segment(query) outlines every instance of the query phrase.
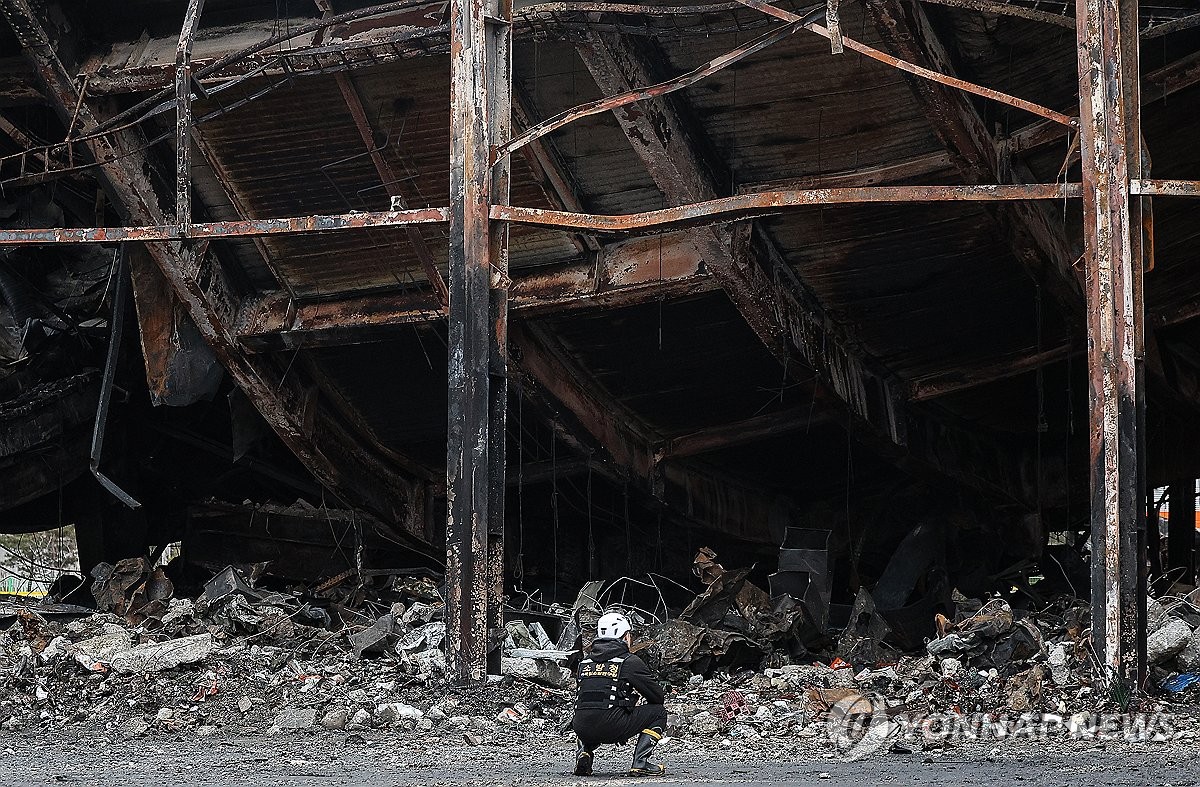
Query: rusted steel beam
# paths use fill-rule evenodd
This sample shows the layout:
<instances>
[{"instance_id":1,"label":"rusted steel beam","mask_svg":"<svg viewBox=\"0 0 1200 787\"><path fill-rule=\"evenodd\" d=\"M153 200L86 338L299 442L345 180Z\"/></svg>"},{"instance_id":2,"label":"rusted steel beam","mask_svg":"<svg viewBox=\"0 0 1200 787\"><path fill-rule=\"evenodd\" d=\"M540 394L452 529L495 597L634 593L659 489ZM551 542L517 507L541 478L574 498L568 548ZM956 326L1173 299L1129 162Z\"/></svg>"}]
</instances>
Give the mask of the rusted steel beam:
<instances>
[{"instance_id":1,"label":"rusted steel beam","mask_svg":"<svg viewBox=\"0 0 1200 787\"><path fill-rule=\"evenodd\" d=\"M191 224L186 237L181 234L177 225L171 224L92 228L63 228L20 230L0 230L0 245L33 245L63 243L110 243L128 241L152 242L191 239L219 240L229 238L342 231L424 224L446 223L449 209L440 207L400 211L373 212L201 223Z\"/></svg>"},{"instance_id":2,"label":"rusted steel beam","mask_svg":"<svg viewBox=\"0 0 1200 787\"><path fill-rule=\"evenodd\" d=\"M604 246L599 277L591 263L579 263L530 273L515 279L510 288L509 309L528 315L598 308L613 308L713 291L719 287L703 267L694 233L681 233L626 240ZM393 337L398 326L436 322L446 318L431 290L411 293L361 295L297 304L283 292L269 293L246 302L237 320L239 342L250 351L258 352L303 347L333 346L383 340Z\"/></svg>"},{"instance_id":3,"label":"rusted steel beam","mask_svg":"<svg viewBox=\"0 0 1200 787\"><path fill-rule=\"evenodd\" d=\"M1020 98L958 78L947 69L927 66L911 59L907 60L899 58L842 35L840 39L844 47L920 78L959 90L971 93L1018 108L1068 127L1076 127L1076 121L1067 115ZM824 26L794 13L777 7L764 0L740 0L744 5L793 24L799 24L808 30L828 39L833 39L834 34Z\"/></svg>"},{"instance_id":4,"label":"rusted steel beam","mask_svg":"<svg viewBox=\"0 0 1200 787\"><path fill-rule=\"evenodd\" d=\"M770 216L809 206L840 204L946 202L1003 202L1052 201L1079 197L1079 184L1052 183L999 185L841 187L798 191L768 191L711 199L675 207L615 216L570 213L532 208L498 205L492 207L492 218L510 223L564 229L576 229L604 233L625 233L655 231Z\"/></svg>"},{"instance_id":5,"label":"rusted steel beam","mask_svg":"<svg viewBox=\"0 0 1200 787\"><path fill-rule=\"evenodd\" d=\"M192 82L192 71L191 60L193 44L205 0L189 0L176 49L175 75L176 129L176 203L175 217L181 236L187 236L192 217L191 180Z\"/></svg>"},{"instance_id":6,"label":"rusted steel beam","mask_svg":"<svg viewBox=\"0 0 1200 787\"><path fill-rule=\"evenodd\" d=\"M503 513L504 463L504 420L507 366L507 225L491 221L489 207L494 199L508 201L508 166L493 168L490 151L507 140L511 111L511 4L505 0L452 0L450 7L451 50L450 231L449 248L448 399L446 567L448 676L460 683L480 683L486 678L490 625L496 621L496 584L502 563Z\"/></svg>"},{"instance_id":7,"label":"rusted steel beam","mask_svg":"<svg viewBox=\"0 0 1200 787\"><path fill-rule=\"evenodd\" d=\"M1135 195L1150 196L1196 198L1200 197L1200 181L1140 178L1130 181L1130 193Z\"/></svg>"},{"instance_id":8,"label":"rusted steel beam","mask_svg":"<svg viewBox=\"0 0 1200 787\"><path fill-rule=\"evenodd\" d=\"M1076 0L1079 81L1081 86L1081 136L1085 257L1089 274L1087 295L1091 453L1092 593L1093 636L1101 663L1109 679L1136 685L1138 671L1137 532L1141 521L1143 484L1140 463L1139 407L1141 399L1142 268L1139 212L1131 197L1131 180L1141 177L1137 17L1137 0Z\"/></svg>"},{"instance_id":9,"label":"rusted steel beam","mask_svg":"<svg viewBox=\"0 0 1200 787\"><path fill-rule=\"evenodd\" d=\"M1073 199L1080 195L1079 183L1039 184L839 187L788 191L765 191L705 200L675 207L622 215L599 215L505 205L490 206L491 221L606 234L657 232L774 215L812 206L835 204L938 202L1016 202ZM65 243L109 243L122 241L217 240L228 238L329 232L442 223L448 221L449 209L440 207L393 211L197 223L193 223L184 237L176 225L82 228L12 229L0 230L0 245L31 245ZM1182 192L1188 181L1174 181L1172 188Z\"/></svg>"},{"instance_id":10,"label":"rusted steel beam","mask_svg":"<svg viewBox=\"0 0 1200 787\"><path fill-rule=\"evenodd\" d=\"M369 442L348 432L327 413L316 390L278 369L269 359L255 359L240 350L230 327L240 305L213 256L179 243L151 243L146 245L154 261L223 365L281 439L318 480L339 495L422 539L423 533L412 506L419 493L412 481L377 459ZM130 223L168 230L166 214L150 182L151 165L141 152L146 139L130 129L107 137L92 136L91 144L102 182L110 198ZM76 128L85 136L99 127L99 121L87 103L82 102L66 69L57 56L48 34L26 0L0 0L0 7L34 65L65 126L76 112Z\"/></svg>"},{"instance_id":11,"label":"rusted steel beam","mask_svg":"<svg viewBox=\"0 0 1200 787\"><path fill-rule=\"evenodd\" d=\"M904 466L936 479L960 481L1007 500L1029 505L1029 491L1021 476L1022 456L1003 446L993 445L966 430L907 406L903 399L904 384L845 340L845 330L825 313L819 302L762 234L750 233L749 242L734 245L728 228L719 224L699 233L707 266L756 335L781 363L798 376L813 368L825 397L848 414L847 424L857 437ZM702 147L667 96L644 102L635 111L624 109L614 113L633 148L669 202L694 204L603 222L603 226L623 230L692 222L703 216L707 222L765 215L801 206L844 201L898 201L960 199L1035 198L1069 194L1070 187L982 187L883 187L755 194L721 197ZM620 36L594 35L578 50L602 93L613 95L628 91L633 85L654 83L658 65L632 41ZM515 221L566 219L495 207L494 214Z\"/></svg>"},{"instance_id":12,"label":"rusted steel beam","mask_svg":"<svg viewBox=\"0 0 1200 787\"><path fill-rule=\"evenodd\" d=\"M1081 277L1073 266L1076 257L1066 239L1052 205L1013 203L989 211L1004 240L1030 276L1043 287L1066 315L1081 318L1083 301ZM951 86L920 79L909 79L910 88L927 116L934 131L949 152L962 177L969 183L999 183L1006 179L996 141L967 95ZM881 35L900 56L947 75L953 75L953 59L936 34L920 6L910 0L865 0L866 9L873 15Z\"/></svg>"},{"instance_id":13,"label":"rusted steel beam","mask_svg":"<svg viewBox=\"0 0 1200 787\"><path fill-rule=\"evenodd\" d=\"M359 93L350 75L345 72L338 72L335 77L348 109L386 192L391 199L393 209L408 210L408 202L398 178L375 141L375 133L368 118ZM408 224L405 229L410 244L427 278L443 304L447 303L449 295L447 286L436 265L433 255L418 226Z\"/></svg>"}]
</instances>

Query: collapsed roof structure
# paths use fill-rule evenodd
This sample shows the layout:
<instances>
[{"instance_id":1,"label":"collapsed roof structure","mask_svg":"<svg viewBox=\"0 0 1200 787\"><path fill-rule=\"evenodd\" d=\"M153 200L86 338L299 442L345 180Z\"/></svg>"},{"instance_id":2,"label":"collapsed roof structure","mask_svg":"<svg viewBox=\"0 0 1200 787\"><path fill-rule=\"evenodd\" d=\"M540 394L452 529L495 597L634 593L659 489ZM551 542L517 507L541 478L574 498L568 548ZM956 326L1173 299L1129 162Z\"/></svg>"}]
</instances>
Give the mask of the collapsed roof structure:
<instances>
[{"instance_id":1,"label":"collapsed roof structure","mask_svg":"<svg viewBox=\"0 0 1200 787\"><path fill-rule=\"evenodd\" d=\"M446 566L450 668L463 680L480 679L505 591L691 562L694 530L733 556L773 555L790 525L830 530L832 563L848 593L879 574L904 536L923 520L940 522L958 585L1011 583L1013 566L1042 557L1049 532L1090 532L1096 640L1114 671L1137 670L1138 599L1149 488L1199 476L1200 314L1195 257L1200 169L1200 12L1188 1L926 0L831 0L818 4L749 0L693 5L441 0L273 2L134 0L120 4L0 0L0 356L0 507L4 530L76 522L86 563L177 539L247 539L256 518L277 517L296 565L320 559L313 531L349 532L356 545L329 574L385 549Z\"/></svg>"}]
</instances>

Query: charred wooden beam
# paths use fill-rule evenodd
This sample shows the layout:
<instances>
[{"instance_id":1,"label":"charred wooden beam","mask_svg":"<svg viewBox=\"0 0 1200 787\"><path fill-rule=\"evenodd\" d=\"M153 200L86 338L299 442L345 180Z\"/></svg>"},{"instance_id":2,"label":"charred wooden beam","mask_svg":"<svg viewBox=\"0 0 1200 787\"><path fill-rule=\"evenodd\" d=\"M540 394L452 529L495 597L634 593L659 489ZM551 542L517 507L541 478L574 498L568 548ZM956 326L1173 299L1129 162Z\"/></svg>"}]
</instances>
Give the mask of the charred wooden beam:
<instances>
[{"instance_id":1,"label":"charred wooden beam","mask_svg":"<svg viewBox=\"0 0 1200 787\"><path fill-rule=\"evenodd\" d=\"M587 440L599 446L611 462L647 488L651 488L655 463L654 446L657 440L635 416L605 393L591 377L573 361L553 336L535 326L515 322L510 326L515 366L529 387L541 389L557 407L565 409L587 434Z\"/></svg>"},{"instance_id":2,"label":"charred wooden beam","mask_svg":"<svg viewBox=\"0 0 1200 787\"><path fill-rule=\"evenodd\" d=\"M738 194L749 194L765 192L833 188L851 188L893 184L914 179L918 180L951 170L954 165L948 152L941 150L900 161L872 167L747 184L739 184Z\"/></svg>"},{"instance_id":3,"label":"charred wooden beam","mask_svg":"<svg viewBox=\"0 0 1200 787\"><path fill-rule=\"evenodd\" d=\"M811 407L800 407L756 416L732 423L720 425L669 438L655 450L659 462L699 455L728 448L801 431L830 422L833 417L826 411L818 411Z\"/></svg>"},{"instance_id":4,"label":"charred wooden beam","mask_svg":"<svg viewBox=\"0 0 1200 787\"><path fill-rule=\"evenodd\" d=\"M650 238L637 238L602 246L599 276L591 263L574 263L514 278L510 290L510 309L530 315L598 308L612 308L713 291L717 286L702 264L693 232L682 232ZM250 351L269 351L301 346L310 347L387 340L399 326L444 320L444 314L431 290L398 294L371 294L297 304L283 292L269 293L246 301L237 321L239 341Z\"/></svg>"},{"instance_id":5,"label":"charred wooden beam","mask_svg":"<svg viewBox=\"0 0 1200 787\"><path fill-rule=\"evenodd\" d=\"M1082 316L1083 297L1081 279L1073 264L1077 256L1066 243L1058 221L1048 206L1022 202L997 206L989 211L999 227L1003 239L1032 278L1042 286L1070 319ZM955 166L967 183L1003 183L1006 178L997 144L967 94L946 85L911 77L909 84L936 134L950 153ZM951 57L933 29L920 4L911 0L865 0L866 7L874 17L881 35L899 56L935 71L949 75L956 73Z\"/></svg>"},{"instance_id":6,"label":"charred wooden beam","mask_svg":"<svg viewBox=\"0 0 1200 787\"><path fill-rule=\"evenodd\" d=\"M1079 83L1081 87L1081 134L1084 234L1088 278L1087 305L1091 471L1092 626L1099 659L1110 680L1136 687L1144 667L1138 635L1144 621L1144 608L1139 601L1139 529L1144 521L1144 358L1141 213L1138 201L1131 198L1131 179L1142 177L1138 61L1138 0L1076 0Z\"/></svg>"},{"instance_id":7,"label":"charred wooden beam","mask_svg":"<svg viewBox=\"0 0 1200 787\"><path fill-rule=\"evenodd\" d=\"M924 401L989 384L1034 371L1043 366L1063 360L1073 355L1071 347L1065 344L1035 352L999 360L993 360L970 366L959 365L952 369L911 381L909 396L913 401Z\"/></svg>"},{"instance_id":8,"label":"charred wooden beam","mask_svg":"<svg viewBox=\"0 0 1200 787\"><path fill-rule=\"evenodd\" d=\"M845 338L845 330L825 314L818 301L761 231L744 247L748 254L734 255L728 227L716 226L703 235L706 264L755 333L786 367L798 373L811 367L822 385L849 414L848 424L855 435L905 467L943 479L949 478L1026 506L1032 500L1022 474L1023 457L1008 446L994 445L968 429L933 418L931 414L907 406L904 397L905 385L886 369L854 348ZM615 115L635 151L669 202L677 204L716 200L721 192L702 144L667 96L620 108ZM607 95L630 92L635 86L654 84L658 67L652 56L624 36L593 35L578 50L601 91ZM921 190L914 187L893 187L912 197ZM755 200L763 194L727 198L723 201ZM950 186L958 198L971 191ZM667 208L685 214L689 208ZM827 197L839 190L823 190Z\"/></svg>"},{"instance_id":9,"label":"charred wooden beam","mask_svg":"<svg viewBox=\"0 0 1200 787\"><path fill-rule=\"evenodd\" d=\"M283 373L268 359L249 356L238 346L231 324L241 306L214 257L203 248L173 243L150 243L147 248L162 274L222 363L280 437L322 484L387 521L423 538L414 503L418 492L413 482L376 458L369 444L347 431L321 404L319 394L294 376ZM95 137L89 141L105 190L129 223L161 227L171 223L148 178L152 165L145 155L145 139L138 132L128 130L105 137ZM36 70L64 125L72 124L81 135L97 130L100 122L86 101L82 101L46 30L27 0L2 0L0 6Z\"/></svg>"}]
</instances>

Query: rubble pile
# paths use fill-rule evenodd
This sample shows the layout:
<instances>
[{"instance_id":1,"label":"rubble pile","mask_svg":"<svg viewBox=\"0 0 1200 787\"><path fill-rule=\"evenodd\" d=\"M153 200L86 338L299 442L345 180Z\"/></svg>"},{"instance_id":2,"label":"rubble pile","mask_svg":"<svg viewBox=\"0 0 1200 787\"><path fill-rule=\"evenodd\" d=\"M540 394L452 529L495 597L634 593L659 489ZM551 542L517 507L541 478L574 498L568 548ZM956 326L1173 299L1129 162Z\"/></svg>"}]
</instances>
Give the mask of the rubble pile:
<instances>
[{"instance_id":1,"label":"rubble pile","mask_svg":"<svg viewBox=\"0 0 1200 787\"><path fill-rule=\"evenodd\" d=\"M372 621L340 604L252 587L245 573L231 567L217 574L195 601L141 591L156 574L137 562L99 569L93 589L104 612L60 604L31 606L0 602L0 729L86 724L133 737L154 730L209 735L221 730L273 732L314 728L357 730L385 728L445 732L470 738L517 721L534 727L569 716L571 696L513 676L481 691L461 692L443 684L444 606L432 579L410 577L392 585L394 600L385 612Z\"/></svg>"},{"instance_id":2,"label":"rubble pile","mask_svg":"<svg viewBox=\"0 0 1200 787\"><path fill-rule=\"evenodd\" d=\"M532 603L507 610L498 671L482 689L460 690L445 684L443 591L433 576L396 576L370 593L351 582L328 581L314 588L267 589L258 585L255 567L227 568L208 581L196 599L177 598L170 579L142 558L96 569L91 589L99 610L65 604L0 601L0 728L8 730L85 725L132 737L154 732L195 734L386 729L481 743L502 736L563 733L570 724L574 668L602 611L617 605L612 584L588 583L570 608ZM927 622L930 634L919 649L903 651L871 593L861 590L841 631L822 631L807 605L789 596L771 596L747 580L748 570L727 571L704 549L695 563L705 589L677 615L668 614L665 602L652 612L625 605L639 635L632 648L647 660L668 687L669 734L686 742L757 749L786 739L797 745L822 741L839 713L922 716L932 714L1072 714L1102 710L1155 710L1192 705L1200 698L1200 611L1194 593L1149 601L1149 649L1155 696L1114 692L1095 679L1086 605L1068 596L1034 610L1015 609L1006 598L970 599L953 592L950 605Z\"/></svg>"}]
</instances>

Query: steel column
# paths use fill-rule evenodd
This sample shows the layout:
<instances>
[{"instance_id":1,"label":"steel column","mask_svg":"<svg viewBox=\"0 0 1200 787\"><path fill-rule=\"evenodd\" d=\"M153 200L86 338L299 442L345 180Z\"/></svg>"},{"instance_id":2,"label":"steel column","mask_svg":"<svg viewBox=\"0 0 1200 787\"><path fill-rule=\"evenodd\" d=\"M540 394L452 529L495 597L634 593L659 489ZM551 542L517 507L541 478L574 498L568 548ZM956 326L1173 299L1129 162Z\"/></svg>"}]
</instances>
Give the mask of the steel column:
<instances>
[{"instance_id":1,"label":"steel column","mask_svg":"<svg viewBox=\"0 0 1200 787\"><path fill-rule=\"evenodd\" d=\"M509 37L511 33L511 6L508 0L453 0L451 7L451 121L449 273L450 285L449 320L446 570L447 594L447 660L449 677L461 683L481 683L486 677L489 624L496 626L501 614L499 597L503 562L504 413L506 407L507 311L507 232L503 223L489 221L492 200L508 201L508 165L492 169L491 148L507 139L511 112Z\"/></svg>"},{"instance_id":2,"label":"steel column","mask_svg":"<svg viewBox=\"0 0 1200 787\"><path fill-rule=\"evenodd\" d=\"M1167 565L1165 570L1171 580L1191 585L1195 583L1195 539L1196 535L1195 522L1196 506L1195 479L1178 479L1169 486L1170 515L1168 521Z\"/></svg>"},{"instance_id":3,"label":"steel column","mask_svg":"<svg viewBox=\"0 0 1200 787\"><path fill-rule=\"evenodd\" d=\"M192 218L191 183L192 79L192 48L205 0L189 0L176 51L175 83L176 101L176 223L182 236L188 233Z\"/></svg>"},{"instance_id":4,"label":"steel column","mask_svg":"<svg viewBox=\"0 0 1200 787\"><path fill-rule=\"evenodd\" d=\"M1131 201L1131 180L1141 177L1138 62L1137 0L1077 0L1076 16L1081 108L1080 113L1085 254L1087 265L1087 298L1091 456L1092 636L1108 680L1128 685L1136 682L1138 673L1138 530L1143 519L1139 424L1142 401L1140 360L1142 323L1140 210Z\"/></svg>"}]
</instances>

